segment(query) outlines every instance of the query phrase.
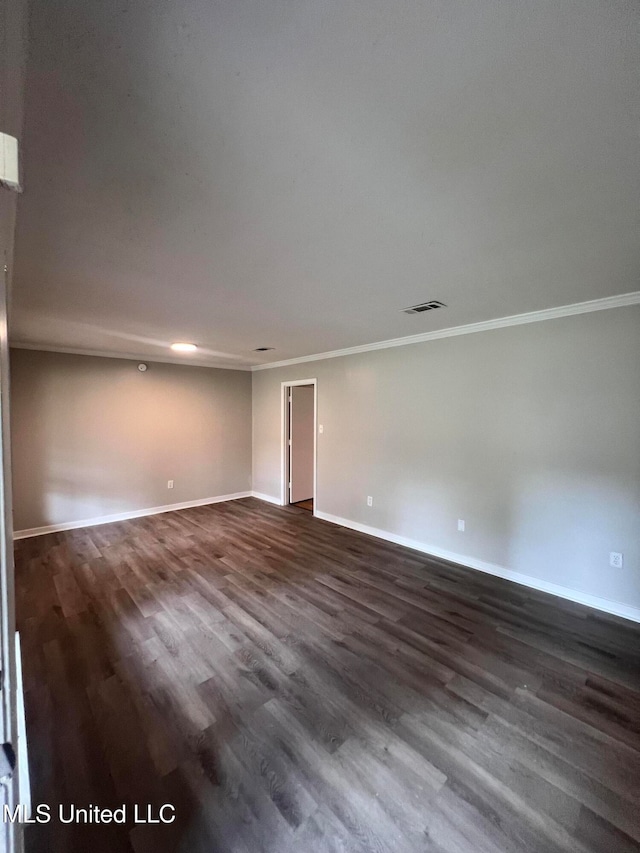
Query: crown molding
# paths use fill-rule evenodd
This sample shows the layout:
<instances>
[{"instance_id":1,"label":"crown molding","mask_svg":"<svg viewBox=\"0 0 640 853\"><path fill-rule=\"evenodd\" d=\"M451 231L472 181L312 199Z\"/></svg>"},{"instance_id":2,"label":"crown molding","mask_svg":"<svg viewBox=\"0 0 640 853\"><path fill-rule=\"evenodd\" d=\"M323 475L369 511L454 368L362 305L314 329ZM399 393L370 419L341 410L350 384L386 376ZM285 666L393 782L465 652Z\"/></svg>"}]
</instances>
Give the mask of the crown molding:
<instances>
[{"instance_id":1,"label":"crown molding","mask_svg":"<svg viewBox=\"0 0 640 853\"><path fill-rule=\"evenodd\" d=\"M347 348L252 366L251 371L257 371L271 369L313 361L328 359L389 348L409 345L429 341L543 321L613 308L640 304L640 291L633 292L547 309L464 325Z\"/></svg>"},{"instance_id":2,"label":"crown molding","mask_svg":"<svg viewBox=\"0 0 640 853\"><path fill-rule=\"evenodd\" d=\"M331 351L307 355L263 364L247 365L232 365L218 362L206 363L187 360L183 357L163 356L129 353L120 353L19 341L10 341L10 348L107 358L175 364L186 366L250 372L278 368L312 361L328 359L383 349L408 345L513 326L526 324L613 308L640 304L640 290L629 293L547 309L453 327Z\"/></svg>"},{"instance_id":3,"label":"crown molding","mask_svg":"<svg viewBox=\"0 0 640 853\"><path fill-rule=\"evenodd\" d=\"M184 366L228 370L251 371L251 365L242 366L219 363L208 363L189 361L187 357L158 356L154 355L126 353L119 353L97 350L92 350L77 348L18 341L10 341L8 346L12 349L18 349L88 356L94 357L129 360L141 362L177 364Z\"/></svg>"}]
</instances>

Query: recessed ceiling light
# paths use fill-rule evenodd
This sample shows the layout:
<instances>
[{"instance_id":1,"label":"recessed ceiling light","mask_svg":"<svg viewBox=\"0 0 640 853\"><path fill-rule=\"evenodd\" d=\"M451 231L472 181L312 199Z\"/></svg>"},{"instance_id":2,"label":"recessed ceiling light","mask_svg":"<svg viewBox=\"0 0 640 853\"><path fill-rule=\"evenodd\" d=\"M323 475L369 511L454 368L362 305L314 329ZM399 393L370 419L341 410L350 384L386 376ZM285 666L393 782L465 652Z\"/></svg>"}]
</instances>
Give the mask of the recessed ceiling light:
<instances>
[{"instance_id":1,"label":"recessed ceiling light","mask_svg":"<svg viewBox=\"0 0 640 853\"><path fill-rule=\"evenodd\" d=\"M197 350L197 346L195 344L183 342L177 342L171 344L171 349L178 352L183 352L188 353L193 352Z\"/></svg>"}]
</instances>

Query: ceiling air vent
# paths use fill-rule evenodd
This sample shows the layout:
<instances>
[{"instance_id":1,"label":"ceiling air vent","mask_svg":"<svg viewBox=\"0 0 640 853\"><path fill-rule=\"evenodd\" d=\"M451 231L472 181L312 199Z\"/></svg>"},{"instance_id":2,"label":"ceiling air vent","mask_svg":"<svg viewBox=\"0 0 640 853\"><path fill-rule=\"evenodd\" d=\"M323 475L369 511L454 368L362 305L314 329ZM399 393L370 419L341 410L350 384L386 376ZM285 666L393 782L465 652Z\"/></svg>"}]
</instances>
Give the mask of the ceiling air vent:
<instances>
[{"instance_id":1,"label":"ceiling air vent","mask_svg":"<svg viewBox=\"0 0 640 853\"><path fill-rule=\"evenodd\" d=\"M439 308L446 307L445 303L435 300L431 300L431 301L421 304L403 309L402 310L404 313L411 314L421 313Z\"/></svg>"}]
</instances>

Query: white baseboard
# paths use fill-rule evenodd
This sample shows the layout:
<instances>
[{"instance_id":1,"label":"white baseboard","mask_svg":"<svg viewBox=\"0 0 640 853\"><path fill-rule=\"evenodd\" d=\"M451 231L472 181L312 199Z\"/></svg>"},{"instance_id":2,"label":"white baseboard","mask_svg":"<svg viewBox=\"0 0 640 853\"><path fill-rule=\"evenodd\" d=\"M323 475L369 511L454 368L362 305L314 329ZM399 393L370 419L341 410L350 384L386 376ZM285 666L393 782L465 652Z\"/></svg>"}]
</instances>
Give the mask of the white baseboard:
<instances>
[{"instance_id":1,"label":"white baseboard","mask_svg":"<svg viewBox=\"0 0 640 853\"><path fill-rule=\"evenodd\" d=\"M253 490L252 496L258 499L280 506L282 505L280 498L257 492Z\"/></svg>"},{"instance_id":2,"label":"white baseboard","mask_svg":"<svg viewBox=\"0 0 640 853\"><path fill-rule=\"evenodd\" d=\"M319 519L409 548L428 555L512 581L518 584L588 606L595 609L640 623L640 609L623 603L601 598L523 574L498 565L436 547L436 546L316 510L314 514ZM279 498L254 491L245 491L231 494L87 519L15 531L13 535L14 540L104 524L244 498L252 496L275 505L281 505Z\"/></svg>"},{"instance_id":3,"label":"white baseboard","mask_svg":"<svg viewBox=\"0 0 640 853\"><path fill-rule=\"evenodd\" d=\"M517 572L501 566L442 549L435 546L316 510L315 516L323 520L419 551L428 555L496 576L536 590L551 594L586 606L636 622L640 622L640 609L623 603L601 598Z\"/></svg>"},{"instance_id":4,"label":"white baseboard","mask_svg":"<svg viewBox=\"0 0 640 853\"><path fill-rule=\"evenodd\" d=\"M252 496L252 491L245 491L236 493L161 506L137 510L80 520L15 531L12 536L14 540L32 537L50 533L83 528L158 514L244 498Z\"/></svg>"}]
</instances>

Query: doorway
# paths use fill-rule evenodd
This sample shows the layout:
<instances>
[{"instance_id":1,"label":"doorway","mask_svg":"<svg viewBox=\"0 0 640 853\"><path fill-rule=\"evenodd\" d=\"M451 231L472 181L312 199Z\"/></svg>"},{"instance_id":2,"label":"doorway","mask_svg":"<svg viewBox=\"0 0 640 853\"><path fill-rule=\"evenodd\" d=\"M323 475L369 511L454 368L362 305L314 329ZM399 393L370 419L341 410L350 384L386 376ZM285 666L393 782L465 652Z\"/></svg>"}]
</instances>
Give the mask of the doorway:
<instances>
[{"instance_id":1,"label":"doorway","mask_svg":"<svg viewBox=\"0 0 640 853\"><path fill-rule=\"evenodd\" d=\"M315 513L316 484L317 384L316 379L282 382L282 439L283 437L281 503Z\"/></svg>"}]
</instances>

